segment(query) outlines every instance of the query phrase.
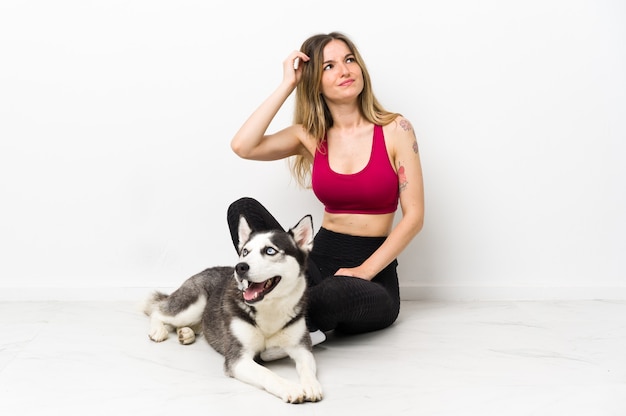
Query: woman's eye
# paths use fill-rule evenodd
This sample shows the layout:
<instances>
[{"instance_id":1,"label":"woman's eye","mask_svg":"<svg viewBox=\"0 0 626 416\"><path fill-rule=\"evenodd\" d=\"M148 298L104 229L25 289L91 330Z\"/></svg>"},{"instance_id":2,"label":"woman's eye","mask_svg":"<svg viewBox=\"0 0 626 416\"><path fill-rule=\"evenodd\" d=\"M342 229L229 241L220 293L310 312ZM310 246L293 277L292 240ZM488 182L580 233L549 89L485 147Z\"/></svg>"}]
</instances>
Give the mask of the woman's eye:
<instances>
[{"instance_id":1,"label":"woman's eye","mask_svg":"<svg viewBox=\"0 0 626 416\"><path fill-rule=\"evenodd\" d=\"M325 66L323 68L324 71L332 69L332 65L329 64Z\"/></svg>"},{"instance_id":2,"label":"woman's eye","mask_svg":"<svg viewBox=\"0 0 626 416\"><path fill-rule=\"evenodd\" d=\"M272 256L276 254L277 254L277 250L272 247L267 247L265 250L265 254Z\"/></svg>"}]
</instances>

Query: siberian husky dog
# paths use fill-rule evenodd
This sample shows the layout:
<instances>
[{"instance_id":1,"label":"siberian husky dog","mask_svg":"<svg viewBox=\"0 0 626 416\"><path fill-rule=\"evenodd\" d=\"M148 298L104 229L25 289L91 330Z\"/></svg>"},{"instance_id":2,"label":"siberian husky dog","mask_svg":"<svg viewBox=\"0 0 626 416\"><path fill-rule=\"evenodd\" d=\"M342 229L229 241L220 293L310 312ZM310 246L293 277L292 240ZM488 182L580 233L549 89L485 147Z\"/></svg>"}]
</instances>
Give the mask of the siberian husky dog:
<instances>
[{"instance_id":1,"label":"siberian husky dog","mask_svg":"<svg viewBox=\"0 0 626 416\"><path fill-rule=\"evenodd\" d=\"M254 232L242 216L238 225L239 246L239 262L233 267L211 267L189 278L179 288L169 295L156 291L146 300L144 311L150 318L149 338L157 342L164 341L171 330L175 329L182 344L189 344L195 341L196 334L203 333L209 344L225 358L224 371L229 376L263 389L289 403L315 402L322 399L322 389L316 375L316 363L313 356L310 336L305 323L306 299L306 284L305 274L307 258L313 244L313 227L311 215L307 215L288 231ZM299 383L283 378L260 363L259 354L269 348L281 348L294 360L299 378Z\"/></svg>"}]
</instances>

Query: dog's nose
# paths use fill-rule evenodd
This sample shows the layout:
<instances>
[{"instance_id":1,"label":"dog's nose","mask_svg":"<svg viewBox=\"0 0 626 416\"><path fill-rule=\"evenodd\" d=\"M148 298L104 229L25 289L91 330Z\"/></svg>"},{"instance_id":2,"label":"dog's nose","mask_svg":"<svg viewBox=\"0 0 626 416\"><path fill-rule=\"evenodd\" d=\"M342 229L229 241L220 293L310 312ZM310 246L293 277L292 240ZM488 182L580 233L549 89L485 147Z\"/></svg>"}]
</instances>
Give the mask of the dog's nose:
<instances>
[{"instance_id":1,"label":"dog's nose","mask_svg":"<svg viewBox=\"0 0 626 416\"><path fill-rule=\"evenodd\" d=\"M235 266L235 270L238 275L244 275L249 269L250 268L248 264L244 262L240 262Z\"/></svg>"}]
</instances>

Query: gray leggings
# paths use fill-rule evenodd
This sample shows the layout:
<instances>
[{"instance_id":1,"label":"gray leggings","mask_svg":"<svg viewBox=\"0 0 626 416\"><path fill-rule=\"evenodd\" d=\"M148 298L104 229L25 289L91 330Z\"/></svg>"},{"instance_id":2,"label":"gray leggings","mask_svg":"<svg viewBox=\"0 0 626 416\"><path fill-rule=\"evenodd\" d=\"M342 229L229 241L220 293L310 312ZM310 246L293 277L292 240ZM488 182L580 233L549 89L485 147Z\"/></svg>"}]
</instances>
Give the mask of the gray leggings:
<instances>
[{"instance_id":1,"label":"gray leggings","mask_svg":"<svg viewBox=\"0 0 626 416\"><path fill-rule=\"evenodd\" d=\"M370 281L352 277L333 275L341 267L357 267L366 259L385 241L385 237L361 237L337 233L321 228L315 236L313 249L309 257L307 272L308 292L307 324L310 330L319 329L323 331L334 330L345 333L363 333L385 328L394 323L398 316L400 307L399 287L395 260ZM251 198L241 198L231 204L228 210L227 218L234 246L238 247L238 223L240 216L244 216L252 229L256 231L263 231L283 228L273 216L257 201Z\"/></svg>"}]
</instances>

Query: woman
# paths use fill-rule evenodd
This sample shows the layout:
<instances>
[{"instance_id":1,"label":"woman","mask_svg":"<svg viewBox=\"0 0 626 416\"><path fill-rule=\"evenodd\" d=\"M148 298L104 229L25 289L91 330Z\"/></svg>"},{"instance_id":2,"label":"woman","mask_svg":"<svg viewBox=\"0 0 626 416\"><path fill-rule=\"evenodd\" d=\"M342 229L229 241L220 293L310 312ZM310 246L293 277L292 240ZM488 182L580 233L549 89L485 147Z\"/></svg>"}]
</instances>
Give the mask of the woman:
<instances>
[{"instance_id":1,"label":"woman","mask_svg":"<svg viewBox=\"0 0 626 416\"><path fill-rule=\"evenodd\" d=\"M231 147L236 154L245 159L269 161L292 157L292 172L299 184L306 187L310 184L316 196L325 206L321 227L315 237L308 273L308 323L314 345L326 339L323 332L333 330L344 333L362 333L389 327L398 317L400 301L396 258L422 228L424 211L423 181L416 137L410 122L401 115L386 111L374 96L369 75L357 48L345 34L334 32L312 36L306 40L299 51L292 52L283 62L283 79L278 87L243 124L232 140ZM237 223L240 215L245 216L252 228L259 230L280 228L280 224L254 199L244 198L229 206L228 219L234 244L237 248ZM294 90L296 94L294 124L272 134L265 133L275 115ZM394 216L399 201L403 218L394 226Z\"/></svg>"}]
</instances>

